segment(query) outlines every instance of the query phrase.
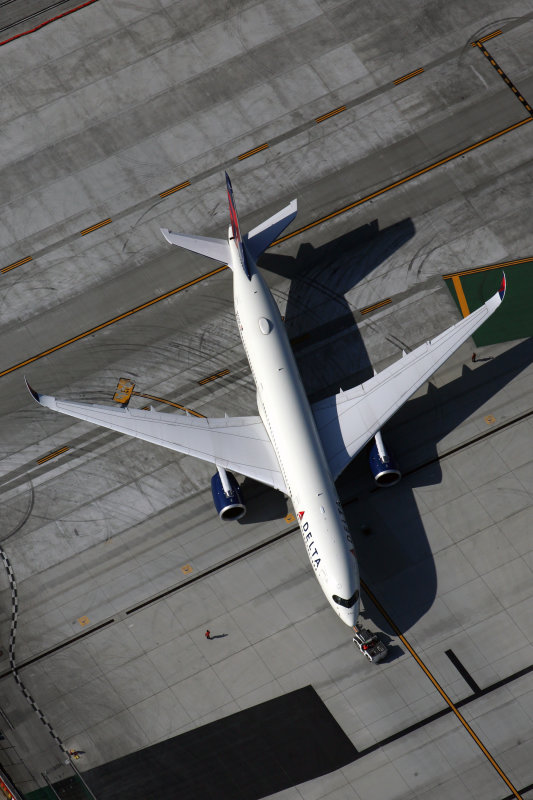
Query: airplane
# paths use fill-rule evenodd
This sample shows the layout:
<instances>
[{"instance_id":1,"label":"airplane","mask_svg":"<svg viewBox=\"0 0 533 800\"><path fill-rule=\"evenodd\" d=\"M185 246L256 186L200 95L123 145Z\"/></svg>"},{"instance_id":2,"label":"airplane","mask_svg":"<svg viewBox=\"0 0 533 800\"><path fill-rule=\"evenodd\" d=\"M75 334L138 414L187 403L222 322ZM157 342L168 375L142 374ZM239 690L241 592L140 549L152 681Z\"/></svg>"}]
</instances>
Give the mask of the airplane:
<instances>
[{"instance_id":1,"label":"airplane","mask_svg":"<svg viewBox=\"0 0 533 800\"><path fill-rule=\"evenodd\" d=\"M494 313L504 299L506 281L504 273L499 290L475 311L432 340L427 341L363 383L312 404L308 401L280 313L256 263L259 256L297 216L297 200L246 234L241 235L231 182L226 172L230 222L226 240L178 234L162 228L162 234L168 242L228 265L232 270L236 321L257 390L258 416L204 418L123 407L89 404L57 399L28 388L37 403L50 409L214 463L217 470L211 481L213 501L221 520L237 520L247 511L234 472L255 479L290 496L311 566L330 605L345 625L355 626L360 613L360 580L354 541L333 482L368 442L374 438L369 465L376 481L380 486L394 485L402 475L382 439L381 428L421 385Z\"/></svg>"}]
</instances>

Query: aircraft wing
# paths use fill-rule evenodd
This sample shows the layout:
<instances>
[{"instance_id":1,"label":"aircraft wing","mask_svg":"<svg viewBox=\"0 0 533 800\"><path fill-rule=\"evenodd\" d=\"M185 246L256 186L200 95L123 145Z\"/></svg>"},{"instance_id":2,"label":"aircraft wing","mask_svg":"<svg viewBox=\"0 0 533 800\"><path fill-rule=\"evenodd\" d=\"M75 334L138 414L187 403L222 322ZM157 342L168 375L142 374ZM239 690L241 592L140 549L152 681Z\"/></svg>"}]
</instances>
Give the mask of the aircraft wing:
<instances>
[{"instance_id":1,"label":"aircraft wing","mask_svg":"<svg viewBox=\"0 0 533 800\"><path fill-rule=\"evenodd\" d=\"M55 411L183 453L187 454L237 472L280 490L285 493L287 490L271 443L259 416L229 418L199 418L186 415L169 414L155 411L89 404L65 400L38 393L28 385L29 390L38 403Z\"/></svg>"},{"instance_id":2,"label":"aircraft wing","mask_svg":"<svg viewBox=\"0 0 533 800\"><path fill-rule=\"evenodd\" d=\"M500 290L478 309L432 340L423 344L359 386L316 403L312 407L318 430L333 477L337 477L355 456L417 389L421 387L440 366L496 311L503 299L505 291L505 275Z\"/></svg>"}]
</instances>

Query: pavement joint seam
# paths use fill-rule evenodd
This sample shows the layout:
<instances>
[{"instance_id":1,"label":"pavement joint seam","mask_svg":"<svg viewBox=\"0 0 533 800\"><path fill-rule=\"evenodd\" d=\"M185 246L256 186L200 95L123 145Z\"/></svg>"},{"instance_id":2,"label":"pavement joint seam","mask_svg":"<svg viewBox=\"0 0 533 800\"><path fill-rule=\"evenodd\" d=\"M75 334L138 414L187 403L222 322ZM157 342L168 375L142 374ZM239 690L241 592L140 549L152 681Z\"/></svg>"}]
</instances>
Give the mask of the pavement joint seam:
<instances>
[{"instance_id":1,"label":"pavement joint seam","mask_svg":"<svg viewBox=\"0 0 533 800\"><path fill-rule=\"evenodd\" d=\"M113 617L103 621L67 640L26 660L19 668L23 668L40 660L57 651L74 644L79 640L88 636L114 623L122 620L172 594L186 588L190 585L235 563L295 533L299 532L298 526L293 526L223 561L217 563L197 573L185 580L120 612ZM497 433L533 415L533 408L529 411L504 423L498 427L493 428L477 437L424 463L403 474L406 476L422 469L441 459L470 446L487 437ZM349 505L360 500L356 495L343 501L343 505ZM533 665L514 674L517 678L533 670ZM492 687L490 691L504 684L500 681ZM9 672L0 673L0 679L8 676ZM483 693L490 690L480 690Z\"/></svg>"},{"instance_id":2,"label":"pavement joint seam","mask_svg":"<svg viewBox=\"0 0 533 800\"><path fill-rule=\"evenodd\" d=\"M307 129L312 125L326 120L347 109L351 109L361 103L366 101L383 92L388 90L390 86L395 87L403 82L428 70L439 65L444 59L440 58L427 64L425 68L421 67L394 81L390 85L388 82L360 97L355 98L343 105L317 118L312 119L302 125L297 126L286 132L272 138L271 140L226 161L226 166L236 164L245 159L285 140ZM175 192L191 185L191 180L188 179L183 182L159 193L150 198L135 205L134 207L126 209L115 215L115 220L121 219L134 211L132 210L143 208L148 204L152 204L154 200L161 202L161 201ZM34 253L33 256L28 256L6 267L0 269L0 274L8 271L27 262L56 249L57 247L67 243L76 238L76 233L63 240ZM449 160L463 154L469 150L479 146L504 133L509 131L506 129L485 140L455 154L448 158L443 160L424 170L417 172L377 193L380 194L387 190L407 181ZM200 173L192 179L195 183L220 171L222 167L219 165ZM509 24L496 33L500 34L528 20L533 15L525 15L524 17ZM478 46L483 49L483 42L497 34L493 33L475 42L471 42L471 46ZM97 1L95 0L90 0L81 6L66 13L71 13L76 10ZM82 234L90 232L103 224L107 224L107 221L83 231ZM377 195L373 194L354 204L350 207L353 207ZM453 51L448 54L448 58L452 58L456 51ZM276 244L288 237L282 237ZM4 43L0 42L0 46ZM513 130L512 126L509 130ZM529 109L528 103L526 106Z\"/></svg>"},{"instance_id":3,"label":"pavement joint seam","mask_svg":"<svg viewBox=\"0 0 533 800\"><path fill-rule=\"evenodd\" d=\"M458 709L457 705L451 699L403 634L398 626L362 579L360 584L374 606L384 618L395 632L401 642L430 681L459 721L500 777L518 800L523 800L520 794L506 774L484 744Z\"/></svg>"}]
</instances>

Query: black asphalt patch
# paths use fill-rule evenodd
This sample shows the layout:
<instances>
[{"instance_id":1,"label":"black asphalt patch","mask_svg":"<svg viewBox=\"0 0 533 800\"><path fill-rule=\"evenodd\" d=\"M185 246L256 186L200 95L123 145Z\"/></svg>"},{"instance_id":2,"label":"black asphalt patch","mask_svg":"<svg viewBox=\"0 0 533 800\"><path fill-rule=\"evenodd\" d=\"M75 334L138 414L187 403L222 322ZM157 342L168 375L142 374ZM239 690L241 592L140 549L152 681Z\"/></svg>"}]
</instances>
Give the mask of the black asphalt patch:
<instances>
[{"instance_id":1,"label":"black asphalt patch","mask_svg":"<svg viewBox=\"0 0 533 800\"><path fill-rule=\"evenodd\" d=\"M160 800L199 800L256 800L336 770L355 760L358 752L312 687L308 686L216 721L85 772L83 776L98 800L145 800L156 796Z\"/></svg>"}]
</instances>

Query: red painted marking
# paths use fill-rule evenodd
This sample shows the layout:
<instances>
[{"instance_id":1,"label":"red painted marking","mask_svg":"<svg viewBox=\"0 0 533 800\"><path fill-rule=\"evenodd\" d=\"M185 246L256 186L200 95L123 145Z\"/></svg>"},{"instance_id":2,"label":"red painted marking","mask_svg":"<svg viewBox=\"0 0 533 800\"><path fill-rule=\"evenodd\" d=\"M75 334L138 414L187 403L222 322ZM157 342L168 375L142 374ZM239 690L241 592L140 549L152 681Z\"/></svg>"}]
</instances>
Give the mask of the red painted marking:
<instances>
[{"instance_id":1,"label":"red painted marking","mask_svg":"<svg viewBox=\"0 0 533 800\"><path fill-rule=\"evenodd\" d=\"M228 196L230 217L231 225L234 238L237 244L240 244L241 240L239 224L236 209L234 203L232 194L228 188Z\"/></svg>"},{"instance_id":2,"label":"red painted marking","mask_svg":"<svg viewBox=\"0 0 533 800\"><path fill-rule=\"evenodd\" d=\"M75 7L47 20L28 30L15 35L3 41L0 41L0 46L4 45L19 38L30 34L51 23L60 19L96 2L98 0L85 0L87 1Z\"/></svg>"}]
</instances>

